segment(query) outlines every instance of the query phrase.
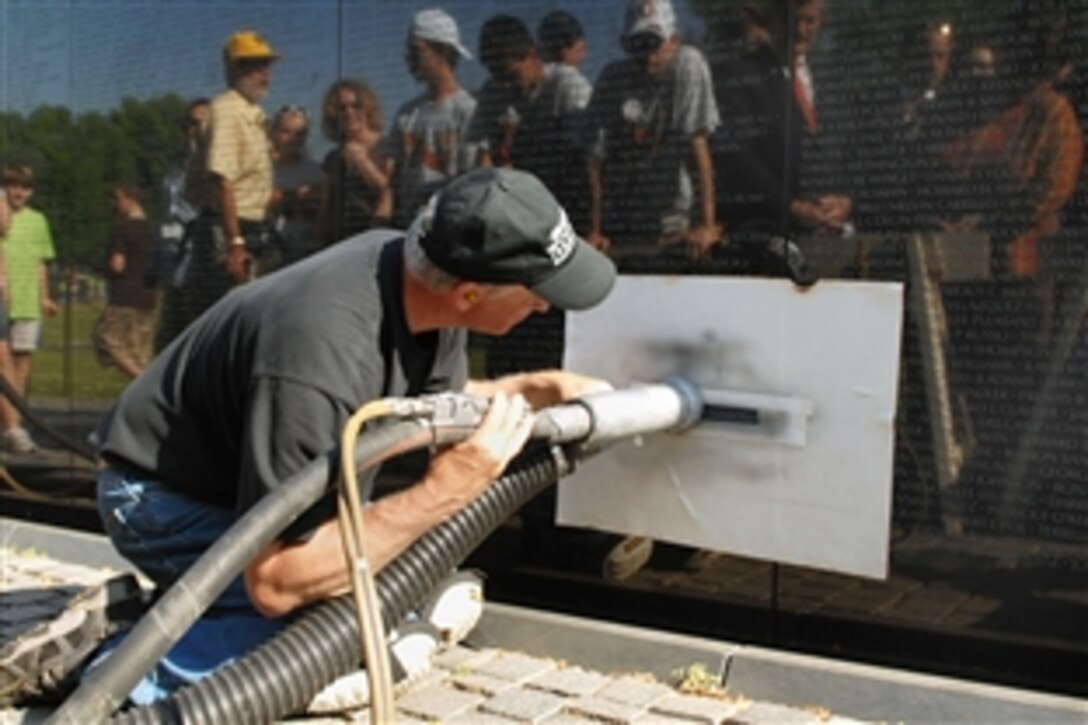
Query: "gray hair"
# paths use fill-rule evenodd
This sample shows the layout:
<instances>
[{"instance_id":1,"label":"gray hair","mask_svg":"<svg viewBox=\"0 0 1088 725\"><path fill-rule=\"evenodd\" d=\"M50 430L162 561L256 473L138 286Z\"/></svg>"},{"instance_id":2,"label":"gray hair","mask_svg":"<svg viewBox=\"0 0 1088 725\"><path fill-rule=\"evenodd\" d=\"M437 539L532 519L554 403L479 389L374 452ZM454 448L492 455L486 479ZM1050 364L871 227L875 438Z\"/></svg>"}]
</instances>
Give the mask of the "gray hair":
<instances>
[{"instance_id":1,"label":"gray hair","mask_svg":"<svg viewBox=\"0 0 1088 725\"><path fill-rule=\"evenodd\" d=\"M422 246L421 239L430 233L438 195L434 195L418 214L406 233L404 244L404 262L408 271L430 289L437 292L446 292L463 280L440 268L430 260Z\"/></svg>"}]
</instances>

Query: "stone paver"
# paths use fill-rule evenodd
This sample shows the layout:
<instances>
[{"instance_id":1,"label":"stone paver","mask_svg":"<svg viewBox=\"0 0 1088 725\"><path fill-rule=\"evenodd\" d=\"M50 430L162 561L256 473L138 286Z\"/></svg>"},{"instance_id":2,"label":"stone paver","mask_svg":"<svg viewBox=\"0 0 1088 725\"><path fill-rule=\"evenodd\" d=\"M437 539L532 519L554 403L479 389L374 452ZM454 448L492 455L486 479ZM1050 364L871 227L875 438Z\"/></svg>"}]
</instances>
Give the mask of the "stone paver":
<instances>
[{"instance_id":1,"label":"stone paver","mask_svg":"<svg viewBox=\"0 0 1088 725\"><path fill-rule=\"evenodd\" d=\"M538 723L561 711L569 701L565 698L555 694L526 688L516 688L501 693L480 706L482 711L509 718L521 722Z\"/></svg>"},{"instance_id":2,"label":"stone paver","mask_svg":"<svg viewBox=\"0 0 1088 725\"><path fill-rule=\"evenodd\" d=\"M587 696L598 692L610 682L610 678L600 673L594 672L577 667L565 667L542 674L526 683L527 687L553 692L561 695L573 697Z\"/></svg>"},{"instance_id":3,"label":"stone paver","mask_svg":"<svg viewBox=\"0 0 1088 725\"><path fill-rule=\"evenodd\" d=\"M490 697L518 686L515 682L485 674L476 672L472 672L465 674L458 674L455 670L449 677L449 683L459 689L484 695Z\"/></svg>"},{"instance_id":4,"label":"stone paver","mask_svg":"<svg viewBox=\"0 0 1088 725\"><path fill-rule=\"evenodd\" d=\"M581 698L570 702L566 707L568 711L600 721L615 723L633 723L642 715L646 713L646 708L604 698L598 695Z\"/></svg>"},{"instance_id":5,"label":"stone paver","mask_svg":"<svg viewBox=\"0 0 1088 725\"><path fill-rule=\"evenodd\" d=\"M567 711L561 711L553 716L542 721L542 725L601 725L601 721L593 719Z\"/></svg>"},{"instance_id":6,"label":"stone paver","mask_svg":"<svg viewBox=\"0 0 1088 725\"><path fill-rule=\"evenodd\" d=\"M742 710L748 704L735 699L678 694L674 694L667 697L653 705L650 709L650 715L666 718L688 720L704 723L721 723Z\"/></svg>"},{"instance_id":7,"label":"stone paver","mask_svg":"<svg viewBox=\"0 0 1088 725\"><path fill-rule=\"evenodd\" d=\"M556 663L550 660L529 656L515 652L504 652L481 665L472 668L477 672L519 683L535 678L557 667Z\"/></svg>"},{"instance_id":8,"label":"stone paver","mask_svg":"<svg viewBox=\"0 0 1088 725\"><path fill-rule=\"evenodd\" d=\"M665 698L674 692L673 688L651 679L628 675L624 675L612 681L597 693L598 697L638 707L647 707Z\"/></svg>"},{"instance_id":9,"label":"stone paver","mask_svg":"<svg viewBox=\"0 0 1088 725\"><path fill-rule=\"evenodd\" d=\"M452 725L514 725L517 721L504 717L475 709L443 722ZM401 725L398 721L397 725Z\"/></svg>"},{"instance_id":10,"label":"stone paver","mask_svg":"<svg viewBox=\"0 0 1088 725\"><path fill-rule=\"evenodd\" d=\"M417 690L411 690L397 699L397 710L429 720L441 721L458 715L474 708L485 701L485 697L477 693L467 692L442 684L428 686Z\"/></svg>"}]
</instances>

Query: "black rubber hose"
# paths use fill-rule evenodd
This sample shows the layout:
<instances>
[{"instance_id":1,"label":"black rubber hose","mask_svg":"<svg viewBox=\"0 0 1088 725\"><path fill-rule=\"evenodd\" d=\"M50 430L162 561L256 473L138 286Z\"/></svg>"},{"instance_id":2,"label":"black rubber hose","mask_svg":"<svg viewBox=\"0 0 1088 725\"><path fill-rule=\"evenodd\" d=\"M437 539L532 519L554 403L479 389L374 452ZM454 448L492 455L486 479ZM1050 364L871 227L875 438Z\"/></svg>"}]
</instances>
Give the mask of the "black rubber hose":
<instances>
[{"instance_id":1,"label":"black rubber hose","mask_svg":"<svg viewBox=\"0 0 1088 725\"><path fill-rule=\"evenodd\" d=\"M352 597L344 596L313 606L276 636L247 655L161 701L117 715L112 722L128 725L251 723L272 722L301 710L325 685L357 668L360 658L357 625ZM569 463L557 448L532 450L517 459L512 471L494 483L462 511L433 529L379 572L375 582L387 630L419 605L434 586L519 507L570 469Z\"/></svg>"}]
</instances>

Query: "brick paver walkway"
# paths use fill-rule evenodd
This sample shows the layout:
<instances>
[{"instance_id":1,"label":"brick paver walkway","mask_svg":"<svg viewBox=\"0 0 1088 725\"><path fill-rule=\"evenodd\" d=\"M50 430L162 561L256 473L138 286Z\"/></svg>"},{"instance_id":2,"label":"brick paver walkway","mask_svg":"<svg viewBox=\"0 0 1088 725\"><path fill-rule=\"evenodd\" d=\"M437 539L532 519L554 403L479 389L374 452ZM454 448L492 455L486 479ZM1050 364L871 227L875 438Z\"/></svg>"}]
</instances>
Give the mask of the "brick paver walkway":
<instances>
[{"instance_id":1,"label":"brick paver walkway","mask_svg":"<svg viewBox=\"0 0 1088 725\"><path fill-rule=\"evenodd\" d=\"M591 671L559 661L496 648L474 649L458 645L437 655L433 671L400 690L397 702L398 722L499 723L652 723L656 722L761 724L780 723L853 723L816 707L803 709L749 700L722 692L711 679L688 676L686 683L666 683L640 673ZM36 553L0 547L0 652L41 624L57 617L81 591L117 573L59 561ZM45 713L16 707L0 711L0 725L39 722ZM300 718L291 722L322 723L370 720L367 708L335 718Z\"/></svg>"}]
</instances>

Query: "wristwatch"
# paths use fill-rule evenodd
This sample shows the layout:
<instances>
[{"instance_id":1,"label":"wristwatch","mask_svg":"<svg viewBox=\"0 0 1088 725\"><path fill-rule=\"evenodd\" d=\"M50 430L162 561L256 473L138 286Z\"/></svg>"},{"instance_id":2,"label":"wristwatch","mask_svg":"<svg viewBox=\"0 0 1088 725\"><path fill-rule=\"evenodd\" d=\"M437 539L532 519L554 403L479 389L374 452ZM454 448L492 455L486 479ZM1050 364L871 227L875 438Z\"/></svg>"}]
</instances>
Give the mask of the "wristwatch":
<instances>
[{"instance_id":1,"label":"wristwatch","mask_svg":"<svg viewBox=\"0 0 1088 725\"><path fill-rule=\"evenodd\" d=\"M246 242L245 238L240 235L233 237L230 241L230 246L233 247L240 246L244 246Z\"/></svg>"}]
</instances>

